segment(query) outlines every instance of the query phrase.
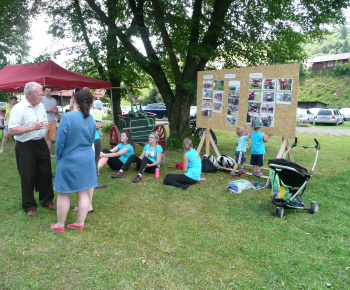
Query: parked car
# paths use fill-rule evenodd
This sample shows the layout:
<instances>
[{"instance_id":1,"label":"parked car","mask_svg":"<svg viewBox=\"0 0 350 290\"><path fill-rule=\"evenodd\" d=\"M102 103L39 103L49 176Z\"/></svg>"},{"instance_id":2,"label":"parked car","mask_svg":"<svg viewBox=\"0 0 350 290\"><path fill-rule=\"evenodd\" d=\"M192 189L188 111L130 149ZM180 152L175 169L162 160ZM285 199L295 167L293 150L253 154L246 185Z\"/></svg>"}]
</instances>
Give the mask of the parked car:
<instances>
[{"instance_id":1,"label":"parked car","mask_svg":"<svg viewBox=\"0 0 350 290\"><path fill-rule=\"evenodd\" d=\"M350 119L350 108L343 108L339 110L342 115L344 116L344 120L347 121L349 121Z\"/></svg>"},{"instance_id":2,"label":"parked car","mask_svg":"<svg viewBox=\"0 0 350 290\"><path fill-rule=\"evenodd\" d=\"M193 116L191 117L196 116L197 112L197 106L191 106L190 109L190 116Z\"/></svg>"},{"instance_id":3,"label":"parked car","mask_svg":"<svg viewBox=\"0 0 350 290\"><path fill-rule=\"evenodd\" d=\"M322 108L309 108L310 111L312 111L310 112L314 114L315 117L317 114Z\"/></svg>"},{"instance_id":4,"label":"parked car","mask_svg":"<svg viewBox=\"0 0 350 290\"><path fill-rule=\"evenodd\" d=\"M319 111L315 118L314 123L315 125L322 124L333 124L337 126L338 124L342 124L344 123L344 119L343 116L338 110L334 109L323 109Z\"/></svg>"},{"instance_id":5,"label":"parked car","mask_svg":"<svg viewBox=\"0 0 350 290\"><path fill-rule=\"evenodd\" d=\"M156 103L152 104L148 104L144 109L145 112L153 113L157 115L157 119L158 118L168 117L168 115L165 104L163 103Z\"/></svg>"},{"instance_id":6,"label":"parked car","mask_svg":"<svg viewBox=\"0 0 350 290\"><path fill-rule=\"evenodd\" d=\"M61 106L57 106L58 112L62 117L63 114L63 107Z\"/></svg>"},{"instance_id":7,"label":"parked car","mask_svg":"<svg viewBox=\"0 0 350 290\"><path fill-rule=\"evenodd\" d=\"M309 109L305 109L297 108L297 121L300 122L307 123L311 122L311 124L314 120L314 115Z\"/></svg>"},{"instance_id":8,"label":"parked car","mask_svg":"<svg viewBox=\"0 0 350 290\"><path fill-rule=\"evenodd\" d=\"M123 115L126 114L130 113L128 112L131 111L131 106L121 105L121 110Z\"/></svg>"},{"instance_id":9,"label":"parked car","mask_svg":"<svg viewBox=\"0 0 350 290\"><path fill-rule=\"evenodd\" d=\"M70 105L67 105L63 107L63 113L66 113L67 109L69 113L70 109Z\"/></svg>"}]
</instances>

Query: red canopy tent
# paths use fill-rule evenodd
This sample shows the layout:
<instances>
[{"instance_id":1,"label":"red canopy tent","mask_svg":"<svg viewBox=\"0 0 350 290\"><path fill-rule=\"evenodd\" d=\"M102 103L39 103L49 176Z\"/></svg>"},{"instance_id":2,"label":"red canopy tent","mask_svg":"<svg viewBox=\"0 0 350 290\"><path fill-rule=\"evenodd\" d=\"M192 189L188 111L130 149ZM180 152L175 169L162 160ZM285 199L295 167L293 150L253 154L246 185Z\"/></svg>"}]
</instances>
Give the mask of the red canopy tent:
<instances>
[{"instance_id":1,"label":"red canopy tent","mask_svg":"<svg viewBox=\"0 0 350 290\"><path fill-rule=\"evenodd\" d=\"M98 80L71 72L61 67L51 60L32 64L28 63L26 64L12 65L5 66L0 72L0 91L7 92L22 92L26 83L34 81L44 86L48 85L52 86L54 90L67 90L77 88L89 87L90 89L111 88L111 83L106 81Z\"/></svg>"}]
</instances>

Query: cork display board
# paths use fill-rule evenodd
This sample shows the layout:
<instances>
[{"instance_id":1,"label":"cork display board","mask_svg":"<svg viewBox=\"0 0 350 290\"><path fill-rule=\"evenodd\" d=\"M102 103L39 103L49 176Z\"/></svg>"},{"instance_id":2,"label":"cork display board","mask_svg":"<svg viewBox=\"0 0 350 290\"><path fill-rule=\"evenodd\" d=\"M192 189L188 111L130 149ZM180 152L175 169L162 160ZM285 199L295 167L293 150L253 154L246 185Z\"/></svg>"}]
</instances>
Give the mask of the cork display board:
<instances>
[{"instance_id":1,"label":"cork display board","mask_svg":"<svg viewBox=\"0 0 350 290\"><path fill-rule=\"evenodd\" d=\"M257 120L263 124L261 131L274 136L279 136L287 138L294 138L296 129L296 116L300 63L291 64L243 68L208 71L202 71L198 72L197 86L197 127L230 131L235 131L238 126L246 125L247 128L251 125L252 121Z\"/></svg>"}]
</instances>

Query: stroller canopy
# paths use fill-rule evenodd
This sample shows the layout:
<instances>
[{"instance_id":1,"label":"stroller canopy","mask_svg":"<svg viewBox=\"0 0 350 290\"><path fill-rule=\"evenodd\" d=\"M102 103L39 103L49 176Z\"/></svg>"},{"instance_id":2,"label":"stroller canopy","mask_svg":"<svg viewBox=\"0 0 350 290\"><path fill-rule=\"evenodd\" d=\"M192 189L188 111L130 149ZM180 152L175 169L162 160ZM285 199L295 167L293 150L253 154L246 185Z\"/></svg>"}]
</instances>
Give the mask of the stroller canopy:
<instances>
[{"instance_id":1,"label":"stroller canopy","mask_svg":"<svg viewBox=\"0 0 350 290\"><path fill-rule=\"evenodd\" d=\"M299 172L300 174L305 175L309 175L309 173L307 169L301 166L296 163L289 160L283 159L270 159L268 163L269 166L273 168L280 167L286 167L290 169L293 169Z\"/></svg>"}]
</instances>

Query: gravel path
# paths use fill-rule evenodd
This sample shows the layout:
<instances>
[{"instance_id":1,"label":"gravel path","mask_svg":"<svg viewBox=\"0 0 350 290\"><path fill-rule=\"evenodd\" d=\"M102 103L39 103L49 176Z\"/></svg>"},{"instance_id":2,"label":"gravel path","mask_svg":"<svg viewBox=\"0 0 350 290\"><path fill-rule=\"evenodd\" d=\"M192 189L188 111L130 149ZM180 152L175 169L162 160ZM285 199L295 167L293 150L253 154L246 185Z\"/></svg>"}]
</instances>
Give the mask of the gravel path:
<instances>
[{"instance_id":1,"label":"gravel path","mask_svg":"<svg viewBox=\"0 0 350 290\"><path fill-rule=\"evenodd\" d=\"M317 128L313 127L296 127L296 132L299 133L322 134L329 135L346 136L350 136L350 130L334 129Z\"/></svg>"}]
</instances>

